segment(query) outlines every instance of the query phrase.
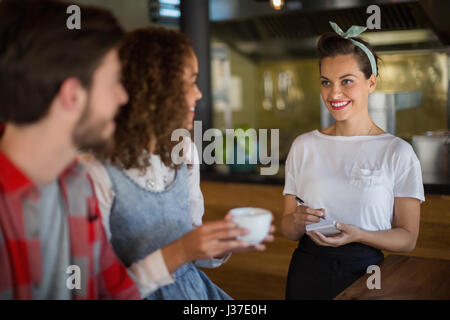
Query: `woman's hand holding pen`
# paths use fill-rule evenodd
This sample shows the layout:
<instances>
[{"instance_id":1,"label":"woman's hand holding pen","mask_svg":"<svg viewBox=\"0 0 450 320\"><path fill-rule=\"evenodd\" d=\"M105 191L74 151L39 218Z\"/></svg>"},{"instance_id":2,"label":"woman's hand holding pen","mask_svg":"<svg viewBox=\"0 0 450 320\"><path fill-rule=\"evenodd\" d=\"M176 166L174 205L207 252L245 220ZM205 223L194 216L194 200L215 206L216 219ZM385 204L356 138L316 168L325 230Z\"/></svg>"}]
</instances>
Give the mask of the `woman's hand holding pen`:
<instances>
[{"instance_id":1,"label":"woman's hand holding pen","mask_svg":"<svg viewBox=\"0 0 450 320\"><path fill-rule=\"evenodd\" d=\"M293 215L293 222L296 229L301 232L306 232L306 225L317 223L321 221L321 219L325 218L325 209L315 209L308 207L304 205L297 206L295 212L291 215Z\"/></svg>"},{"instance_id":2,"label":"woman's hand holding pen","mask_svg":"<svg viewBox=\"0 0 450 320\"><path fill-rule=\"evenodd\" d=\"M303 201L297 195L295 200L299 203L294 214L294 223L299 231L304 232L318 245L325 246L338 247L353 242L358 242L360 238L361 230L353 225L346 225L341 223L337 223L336 228L341 231L338 235L330 236L326 236L318 231L314 231L306 232L306 225L320 222L320 219L325 219L325 213L324 209L313 209L305 206Z\"/></svg>"},{"instance_id":3,"label":"woman's hand holding pen","mask_svg":"<svg viewBox=\"0 0 450 320\"><path fill-rule=\"evenodd\" d=\"M325 218L326 214L324 209L315 209L310 207L303 202L298 196L292 195L286 195L284 202L284 210L281 225L281 231L284 236L288 239L293 241L297 241L305 234L306 230L306 225L316 223Z\"/></svg>"}]
</instances>

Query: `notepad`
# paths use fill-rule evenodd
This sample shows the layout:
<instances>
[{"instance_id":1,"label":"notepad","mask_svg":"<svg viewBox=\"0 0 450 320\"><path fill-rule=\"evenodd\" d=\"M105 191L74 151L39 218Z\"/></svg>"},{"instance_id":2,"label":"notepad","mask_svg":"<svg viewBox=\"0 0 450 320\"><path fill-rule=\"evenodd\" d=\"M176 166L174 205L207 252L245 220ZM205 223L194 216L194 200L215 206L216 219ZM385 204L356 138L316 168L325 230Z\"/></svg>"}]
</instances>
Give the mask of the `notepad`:
<instances>
[{"instance_id":1,"label":"notepad","mask_svg":"<svg viewBox=\"0 0 450 320\"><path fill-rule=\"evenodd\" d=\"M306 225L306 230L307 232L312 231L318 231L322 234L326 236L335 235L335 234L339 234L341 231L336 228L336 221L328 220L324 220L322 221L314 224Z\"/></svg>"}]
</instances>

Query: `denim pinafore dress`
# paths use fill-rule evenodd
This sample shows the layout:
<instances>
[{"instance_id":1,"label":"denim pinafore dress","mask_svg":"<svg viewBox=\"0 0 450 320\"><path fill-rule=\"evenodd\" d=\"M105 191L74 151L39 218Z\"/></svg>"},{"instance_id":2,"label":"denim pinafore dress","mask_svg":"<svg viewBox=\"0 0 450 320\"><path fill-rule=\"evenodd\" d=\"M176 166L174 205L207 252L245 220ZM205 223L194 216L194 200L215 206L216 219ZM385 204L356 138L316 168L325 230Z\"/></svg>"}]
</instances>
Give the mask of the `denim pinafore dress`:
<instances>
[{"instance_id":1,"label":"denim pinafore dress","mask_svg":"<svg viewBox=\"0 0 450 320\"><path fill-rule=\"evenodd\" d=\"M173 183L166 190L155 192L143 188L133 181L123 170L111 165L105 165L110 178L115 195L110 217L111 243L117 255L127 267L157 250L162 248L181 237L193 229L192 220L189 213L189 196L188 177L186 165L182 165L177 172ZM149 300L228 300L233 299L216 285L200 270L191 262L183 265L175 272L175 282L160 288L145 298Z\"/></svg>"}]
</instances>

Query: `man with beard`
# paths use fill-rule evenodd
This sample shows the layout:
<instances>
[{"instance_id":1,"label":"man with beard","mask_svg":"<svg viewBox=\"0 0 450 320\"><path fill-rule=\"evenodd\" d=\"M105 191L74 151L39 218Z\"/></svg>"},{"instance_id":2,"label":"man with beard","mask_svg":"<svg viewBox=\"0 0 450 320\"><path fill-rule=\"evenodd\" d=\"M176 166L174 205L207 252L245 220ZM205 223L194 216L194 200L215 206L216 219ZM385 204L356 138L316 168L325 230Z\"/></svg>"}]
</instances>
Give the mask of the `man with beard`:
<instances>
[{"instance_id":1,"label":"man with beard","mask_svg":"<svg viewBox=\"0 0 450 320\"><path fill-rule=\"evenodd\" d=\"M69 4L53 0L3 0L0 5L0 121L6 123L0 131L0 299L139 299L139 292L124 267L117 259L105 235L92 182L83 167L74 160L78 150L103 147L109 143L115 126L114 117L120 106L129 100L120 80L121 69L116 48L124 33L116 20L109 12L91 7L82 7L82 24L80 30L68 30L66 26L66 10Z\"/></svg>"}]
</instances>

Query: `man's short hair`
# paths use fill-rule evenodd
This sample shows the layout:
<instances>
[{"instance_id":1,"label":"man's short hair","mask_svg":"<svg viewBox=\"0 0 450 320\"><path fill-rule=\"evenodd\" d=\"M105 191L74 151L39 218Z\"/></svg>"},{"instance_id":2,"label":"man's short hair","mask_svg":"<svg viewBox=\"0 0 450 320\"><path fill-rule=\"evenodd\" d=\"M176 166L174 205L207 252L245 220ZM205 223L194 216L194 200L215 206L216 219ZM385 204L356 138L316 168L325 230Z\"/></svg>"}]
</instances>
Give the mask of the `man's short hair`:
<instances>
[{"instance_id":1,"label":"man's short hair","mask_svg":"<svg viewBox=\"0 0 450 320\"><path fill-rule=\"evenodd\" d=\"M72 15L67 13L67 8L72 4L56 0L2 0L0 4L0 122L10 122L19 125L30 124L38 121L46 115L52 101L58 92L62 83L68 78L73 77L78 78L86 89L90 89L93 74L108 51L118 46L123 36L124 32L116 19L109 11L98 8L79 5L81 12L81 29L68 30L67 19Z\"/></svg>"}]
</instances>

